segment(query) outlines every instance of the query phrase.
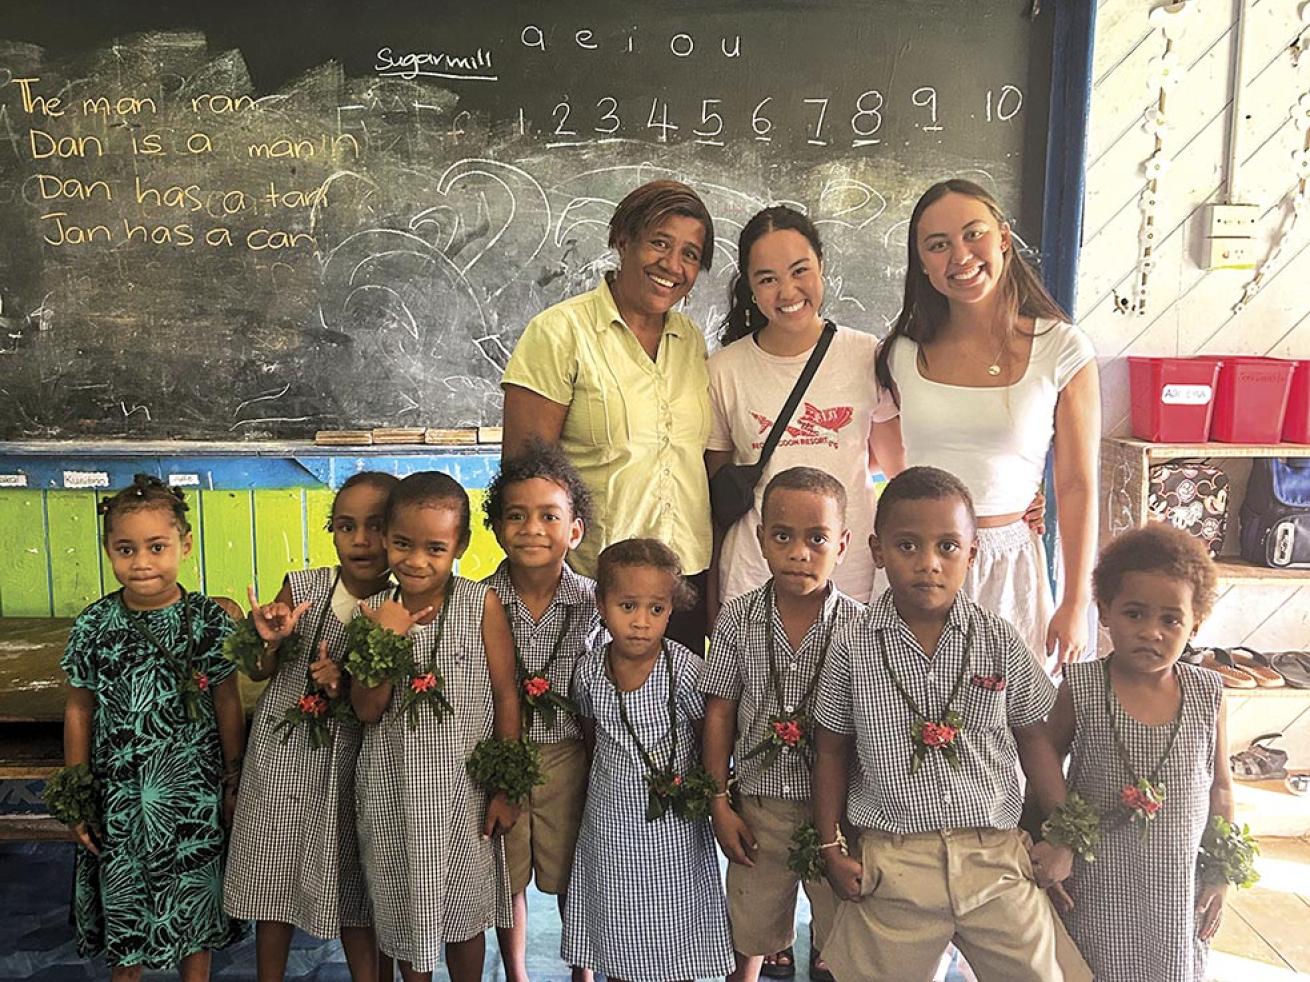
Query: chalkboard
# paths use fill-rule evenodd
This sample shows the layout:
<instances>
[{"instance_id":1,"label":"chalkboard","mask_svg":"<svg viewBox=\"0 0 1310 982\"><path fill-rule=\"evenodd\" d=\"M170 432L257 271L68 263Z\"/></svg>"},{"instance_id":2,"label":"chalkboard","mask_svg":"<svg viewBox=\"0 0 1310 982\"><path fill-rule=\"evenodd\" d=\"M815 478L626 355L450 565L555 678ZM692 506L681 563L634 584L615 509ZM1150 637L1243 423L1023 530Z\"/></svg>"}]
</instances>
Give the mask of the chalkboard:
<instances>
[{"instance_id":1,"label":"chalkboard","mask_svg":"<svg viewBox=\"0 0 1310 982\"><path fill-rule=\"evenodd\" d=\"M717 262L698 280L687 310L712 338L724 308L740 225L762 205L792 201L816 218L825 242L829 317L880 334L899 309L906 222L915 198L932 181L959 174L989 186L1011 210L1021 242L1039 243L1052 47L1049 14L1029 19L1030 0L865 0L527 3L419 0L194 4L156 0L90 3L7 2L0 48L0 439L101 437L230 439L301 438L319 429L387 425L467 426L500 420L499 375L528 318L548 305L591 286L613 261L605 242L612 205L641 181L666 174L688 181L703 195L717 223Z\"/></svg>"}]
</instances>

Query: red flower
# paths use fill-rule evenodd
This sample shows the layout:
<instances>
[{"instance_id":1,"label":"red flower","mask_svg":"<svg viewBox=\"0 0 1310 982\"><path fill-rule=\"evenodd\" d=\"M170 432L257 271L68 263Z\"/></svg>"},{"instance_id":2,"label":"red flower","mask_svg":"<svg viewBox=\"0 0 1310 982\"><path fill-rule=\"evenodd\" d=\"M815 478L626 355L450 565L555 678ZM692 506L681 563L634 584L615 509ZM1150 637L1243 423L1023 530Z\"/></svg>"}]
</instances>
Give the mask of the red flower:
<instances>
[{"instance_id":1,"label":"red flower","mask_svg":"<svg viewBox=\"0 0 1310 982\"><path fill-rule=\"evenodd\" d=\"M931 748L938 748L950 745L954 740L958 732L957 728L945 723L936 723L926 720L922 726L921 737L923 744Z\"/></svg>"},{"instance_id":2,"label":"red flower","mask_svg":"<svg viewBox=\"0 0 1310 982\"><path fill-rule=\"evenodd\" d=\"M1124 805L1135 811L1140 811L1148 817L1153 816L1161 806L1161 802L1134 785L1126 785L1121 790L1121 800Z\"/></svg>"},{"instance_id":3,"label":"red flower","mask_svg":"<svg viewBox=\"0 0 1310 982\"><path fill-rule=\"evenodd\" d=\"M789 747L796 747L804 737L804 731L799 721L794 720L782 721L774 721L772 725L776 737Z\"/></svg>"},{"instance_id":4,"label":"red flower","mask_svg":"<svg viewBox=\"0 0 1310 982\"><path fill-rule=\"evenodd\" d=\"M683 775L677 774L673 776L672 782L675 787L683 785Z\"/></svg>"},{"instance_id":5,"label":"red flower","mask_svg":"<svg viewBox=\"0 0 1310 982\"><path fill-rule=\"evenodd\" d=\"M301 712L309 716L318 717L324 714L328 708L327 700L320 694L309 694L301 697L298 701L298 707Z\"/></svg>"},{"instance_id":6,"label":"red flower","mask_svg":"<svg viewBox=\"0 0 1310 982\"><path fill-rule=\"evenodd\" d=\"M522 684L524 691L529 697L536 698L541 696L550 691L551 687L550 682L544 677L537 675L524 680Z\"/></svg>"},{"instance_id":7,"label":"red flower","mask_svg":"<svg viewBox=\"0 0 1310 982\"><path fill-rule=\"evenodd\" d=\"M207 691L210 685L208 675L202 672L197 672L195 675L195 682L197 689L201 692Z\"/></svg>"},{"instance_id":8,"label":"red flower","mask_svg":"<svg viewBox=\"0 0 1310 982\"><path fill-rule=\"evenodd\" d=\"M423 693L435 690L437 687L437 681L434 673L429 672L423 675L416 676L411 679L411 689L416 693Z\"/></svg>"}]
</instances>

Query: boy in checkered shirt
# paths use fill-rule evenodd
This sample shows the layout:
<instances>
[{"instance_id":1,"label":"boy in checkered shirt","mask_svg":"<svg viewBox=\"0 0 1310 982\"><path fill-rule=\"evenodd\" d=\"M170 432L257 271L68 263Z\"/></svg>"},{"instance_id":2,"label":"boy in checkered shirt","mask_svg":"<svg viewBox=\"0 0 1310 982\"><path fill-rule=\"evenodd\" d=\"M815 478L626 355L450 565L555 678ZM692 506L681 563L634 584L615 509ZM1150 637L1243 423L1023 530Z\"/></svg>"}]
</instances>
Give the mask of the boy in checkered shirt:
<instances>
[{"instance_id":1,"label":"boy in checkered shirt","mask_svg":"<svg viewBox=\"0 0 1310 982\"><path fill-rule=\"evenodd\" d=\"M837 590L830 579L848 545L845 487L831 475L813 468L795 467L776 474L765 488L757 534L772 577L764 585L727 603L718 617L699 689L707 697L702 761L721 789L711 809L716 838L729 861L726 892L738 967L733 982L755 982L767 956L792 946L798 877L787 865L794 832L810 819L813 693L835 632L856 618L864 606ZM814 913L812 948L820 951L837 903L829 886L821 879L803 883ZM727 795L730 755L735 761L736 800ZM811 978L829 978L818 956L812 959Z\"/></svg>"},{"instance_id":2,"label":"boy in checkered shirt","mask_svg":"<svg viewBox=\"0 0 1310 982\"><path fill-rule=\"evenodd\" d=\"M827 876L841 902L823 952L838 982L928 981L948 944L958 946L982 982L1054 982L1092 978L1041 887L1069 876L1070 850L1044 843L1034 848L1017 828L1022 802L1018 773L1020 760L1037 800L1050 810L1064 798L1063 774L1043 724L1056 692L1012 626L959 593L976 552L975 517L969 492L956 477L934 468L914 467L892 479L880 499L870 544L877 565L885 570L891 587L836 637L820 680L815 708L817 753L814 781L815 820ZM848 847L843 828L859 835Z\"/></svg>"}]
</instances>

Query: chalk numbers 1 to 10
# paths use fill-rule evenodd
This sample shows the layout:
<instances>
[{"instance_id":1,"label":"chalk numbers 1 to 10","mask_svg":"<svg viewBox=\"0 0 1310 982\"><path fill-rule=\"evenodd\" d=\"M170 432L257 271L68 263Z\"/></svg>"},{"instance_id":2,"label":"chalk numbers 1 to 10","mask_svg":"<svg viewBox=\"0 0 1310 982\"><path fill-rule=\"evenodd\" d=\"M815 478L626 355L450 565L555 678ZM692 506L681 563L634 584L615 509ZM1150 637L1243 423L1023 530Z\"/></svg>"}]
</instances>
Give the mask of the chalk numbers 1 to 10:
<instances>
[{"instance_id":1,"label":"chalk numbers 1 to 10","mask_svg":"<svg viewBox=\"0 0 1310 982\"><path fill-rule=\"evenodd\" d=\"M697 110L678 117L665 99L658 96L624 105L608 94L588 104L563 96L550 110L549 121L535 126L520 107L516 123L520 136L539 131L554 145L574 145L596 139L645 137L664 144L675 139L690 139L701 145L724 147L728 138L744 138L767 143L783 137L773 118L781 111L780 101L771 96L758 100L748 114L742 113L735 120L721 98L703 98ZM881 144L885 121L894 108L880 90L869 88L844 107L828 97L794 99L802 109L803 133L795 134L811 146L826 146L847 142L855 148ZM1008 83L985 91L973 115L986 123L1007 123L1022 111L1024 99L1021 89ZM910 113L914 128L927 134L945 131L938 92L933 86L922 86L909 93L907 106L894 109Z\"/></svg>"}]
</instances>

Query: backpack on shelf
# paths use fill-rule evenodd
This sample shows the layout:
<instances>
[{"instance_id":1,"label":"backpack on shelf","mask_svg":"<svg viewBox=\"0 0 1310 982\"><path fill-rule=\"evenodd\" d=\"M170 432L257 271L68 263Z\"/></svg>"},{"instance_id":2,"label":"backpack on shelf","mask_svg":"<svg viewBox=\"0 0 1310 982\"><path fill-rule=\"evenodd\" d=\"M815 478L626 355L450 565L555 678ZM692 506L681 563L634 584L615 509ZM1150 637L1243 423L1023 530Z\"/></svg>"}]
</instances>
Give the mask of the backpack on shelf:
<instances>
[{"instance_id":1,"label":"backpack on shelf","mask_svg":"<svg viewBox=\"0 0 1310 982\"><path fill-rule=\"evenodd\" d=\"M1223 543L1228 523L1228 498L1229 478L1223 470L1205 463L1183 462L1169 462L1149 467L1147 513L1148 518L1168 524L1187 532L1207 546L1212 558L1217 558Z\"/></svg>"},{"instance_id":2,"label":"backpack on shelf","mask_svg":"<svg viewBox=\"0 0 1310 982\"><path fill-rule=\"evenodd\" d=\"M1273 568L1310 568L1310 458L1261 458L1254 461L1245 497L1241 509L1241 558L1253 563Z\"/></svg>"}]
</instances>

